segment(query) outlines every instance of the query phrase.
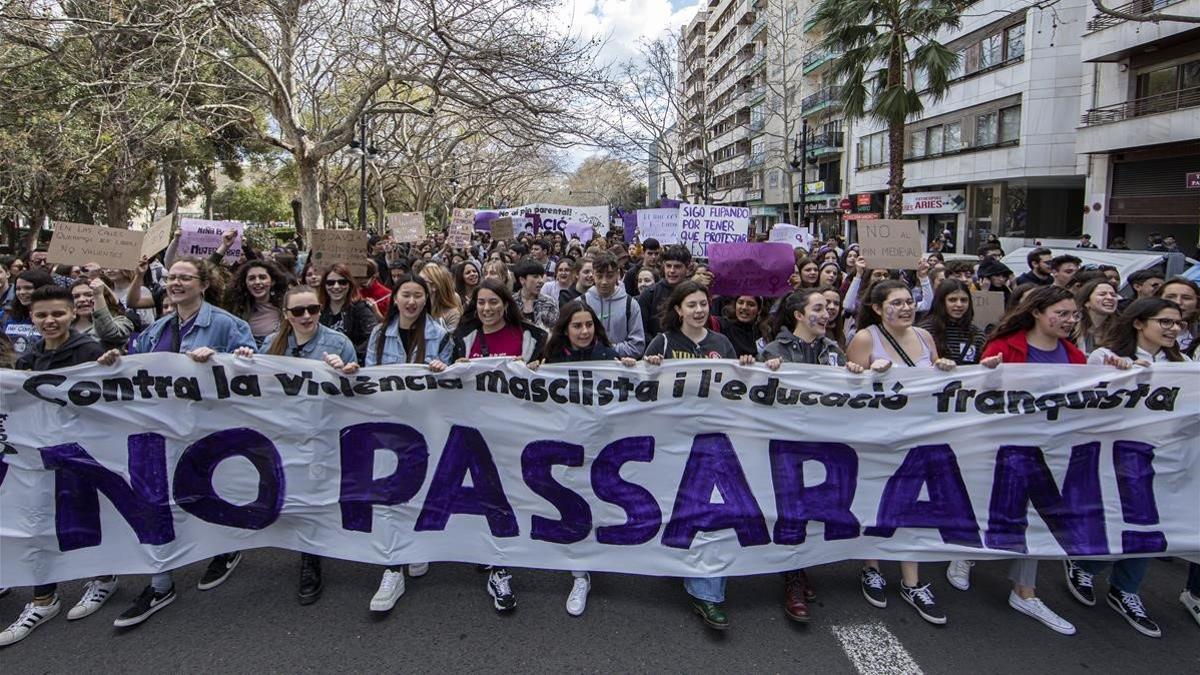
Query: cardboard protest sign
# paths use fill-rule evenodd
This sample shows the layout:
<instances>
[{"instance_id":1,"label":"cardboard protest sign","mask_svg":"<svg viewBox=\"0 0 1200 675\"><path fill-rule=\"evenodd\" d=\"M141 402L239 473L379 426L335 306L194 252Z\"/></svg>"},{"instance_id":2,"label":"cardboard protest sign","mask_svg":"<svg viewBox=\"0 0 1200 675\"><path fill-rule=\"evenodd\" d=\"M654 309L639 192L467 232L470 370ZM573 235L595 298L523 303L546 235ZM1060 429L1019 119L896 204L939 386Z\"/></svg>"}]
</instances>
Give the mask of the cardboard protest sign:
<instances>
[{"instance_id":1,"label":"cardboard protest sign","mask_svg":"<svg viewBox=\"0 0 1200 675\"><path fill-rule=\"evenodd\" d=\"M636 211L637 234L641 243L651 238L655 239L662 245L679 243L680 225L679 210L674 208L668 209L646 209Z\"/></svg>"},{"instance_id":2,"label":"cardboard protest sign","mask_svg":"<svg viewBox=\"0 0 1200 675\"><path fill-rule=\"evenodd\" d=\"M321 229L310 232L312 252L311 257L314 264L323 268L336 263L346 264L355 276L365 276L367 272L366 258L368 234L361 230L347 230Z\"/></svg>"},{"instance_id":3,"label":"cardboard protest sign","mask_svg":"<svg viewBox=\"0 0 1200 675\"><path fill-rule=\"evenodd\" d=\"M237 234L233 242L225 254L224 261L232 262L242 258L242 235L245 227L241 222L231 221L215 221L185 218L180 222L180 240L177 251L178 255L205 258L214 253L221 246L223 233L232 228L237 230Z\"/></svg>"},{"instance_id":4,"label":"cardboard protest sign","mask_svg":"<svg viewBox=\"0 0 1200 675\"><path fill-rule=\"evenodd\" d=\"M971 296L973 308L973 322L975 326L985 331L991 326L998 323L1005 312L1005 296L1003 292L997 291L972 291Z\"/></svg>"},{"instance_id":5,"label":"cardboard protest sign","mask_svg":"<svg viewBox=\"0 0 1200 675\"><path fill-rule=\"evenodd\" d=\"M54 230L47 253L47 260L56 264L81 265L92 262L106 268L136 270L140 260L142 243L145 237L144 232L93 225L55 221Z\"/></svg>"},{"instance_id":6,"label":"cardboard protest sign","mask_svg":"<svg viewBox=\"0 0 1200 675\"><path fill-rule=\"evenodd\" d=\"M581 243L586 246L594 236L594 229L591 224L583 223L568 222L565 226L564 233L568 240L572 238L578 238Z\"/></svg>"},{"instance_id":7,"label":"cardboard protest sign","mask_svg":"<svg viewBox=\"0 0 1200 675\"><path fill-rule=\"evenodd\" d=\"M447 233L447 240L454 248L465 248L470 245L471 237L474 231L474 225L476 212L472 209L455 208L452 212L451 220Z\"/></svg>"},{"instance_id":8,"label":"cardboard protest sign","mask_svg":"<svg viewBox=\"0 0 1200 675\"><path fill-rule=\"evenodd\" d=\"M425 238L425 221L424 214L417 212L387 214L387 225L394 241L398 243L409 243L421 241Z\"/></svg>"},{"instance_id":9,"label":"cardboard protest sign","mask_svg":"<svg viewBox=\"0 0 1200 675\"><path fill-rule=\"evenodd\" d=\"M918 221L910 220L877 219L859 222L857 227L860 254L871 268L906 269L915 269L923 256L923 240L920 233Z\"/></svg>"},{"instance_id":10,"label":"cardboard protest sign","mask_svg":"<svg viewBox=\"0 0 1200 675\"><path fill-rule=\"evenodd\" d=\"M708 256L707 250L708 244L717 243L745 242L748 238L750 215L750 208L742 207L684 204L679 207L680 221L680 243L689 246L692 255L703 258Z\"/></svg>"},{"instance_id":11,"label":"cardboard protest sign","mask_svg":"<svg viewBox=\"0 0 1200 675\"><path fill-rule=\"evenodd\" d=\"M774 242L786 242L793 246L793 248L802 248L811 251L813 244L813 238L811 233L807 227L802 227L784 223L780 223L773 226L769 235L769 241Z\"/></svg>"},{"instance_id":12,"label":"cardboard protest sign","mask_svg":"<svg viewBox=\"0 0 1200 675\"><path fill-rule=\"evenodd\" d=\"M511 241L514 237L514 221L513 217L504 217L491 220L491 235L494 240L500 240Z\"/></svg>"},{"instance_id":13,"label":"cardboard protest sign","mask_svg":"<svg viewBox=\"0 0 1200 675\"><path fill-rule=\"evenodd\" d=\"M773 297L781 296L792 290L788 281L795 270L795 257L791 245L785 242L749 243L738 242L734 243L713 243L708 246L709 267L715 277L710 289L713 294L731 297L746 295Z\"/></svg>"},{"instance_id":14,"label":"cardboard protest sign","mask_svg":"<svg viewBox=\"0 0 1200 675\"><path fill-rule=\"evenodd\" d=\"M152 257L169 246L175 213L169 213L155 221L147 228L142 244L140 254L145 257Z\"/></svg>"}]
</instances>

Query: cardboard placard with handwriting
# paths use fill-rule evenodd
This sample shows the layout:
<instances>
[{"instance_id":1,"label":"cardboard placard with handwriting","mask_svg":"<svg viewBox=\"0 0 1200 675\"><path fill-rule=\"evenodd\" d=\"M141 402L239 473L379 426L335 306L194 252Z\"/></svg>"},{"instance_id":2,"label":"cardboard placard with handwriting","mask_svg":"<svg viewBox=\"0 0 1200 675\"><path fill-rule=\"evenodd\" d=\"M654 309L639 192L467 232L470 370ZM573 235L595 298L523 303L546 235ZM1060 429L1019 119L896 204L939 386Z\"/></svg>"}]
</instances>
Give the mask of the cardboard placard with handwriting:
<instances>
[{"instance_id":1,"label":"cardboard placard with handwriting","mask_svg":"<svg viewBox=\"0 0 1200 675\"><path fill-rule=\"evenodd\" d=\"M491 235L493 240L498 240L511 241L514 236L514 222L512 217L497 218L491 221Z\"/></svg>"},{"instance_id":2,"label":"cardboard placard with handwriting","mask_svg":"<svg viewBox=\"0 0 1200 675\"><path fill-rule=\"evenodd\" d=\"M465 248L470 245L472 235L474 231L475 209L454 208L452 212L451 220L447 234L447 240L454 248Z\"/></svg>"},{"instance_id":3,"label":"cardboard placard with handwriting","mask_svg":"<svg viewBox=\"0 0 1200 675\"><path fill-rule=\"evenodd\" d=\"M58 264L81 265L88 263L96 263L105 268L136 270L140 259L145 232L85 224L55 221L54 230L47 253L48 262Z\"/></svg>"},{"instance_id":4,"label":"cardboard placard with handwriting","mask_svg":"<svg viewBox=\"0 0 1200 675\"><path fill-rule=\"evenodd\" d=\"M859 222L857 226L860 256L865 258L870 268L907 269L915 270L923 255L923 241L917 220L908 220L878 219Z\"/></svg>"},{"instance_id":5,"label":"cardboard placard with handwriting","mask_svg":"<svg viewBox=\"0 0 1200 675\"><path fill-rule=\"evenodd\" d=\"M361 230L346 230L322 229L312 231L310 236L312 244L312 259L314 264L324 267L336 263L346 264L355 276L365 276L367 269L366 263L368 234Z\"/></svg>"},{"instance_id":6,"label":"cardboard placard with handwriting","mask_svg":"<svg viewBox=\"0 0 1200 675\"><path fill-rule=\"evenodd\" d=\"M412 243L422 241L425 237L425 218L423 213L417 212L409 212L405 213L392 213L387 216L387 224L393 240L398 243Z\"/></svg>"},{"instance_id":7,"label":"cardboard placard with handwriting","mask_svg":"<svg viewBox=\"0 0 1200 675\"><path fill-rule=\"evenodd\" d=\"M985 331L991 326L997 324L1005 312L1005 293L998 291L971 291L973 310L973 322L975 326Z\"/></svg>"},{"instance_id":8,"label":"cardboard placard with handwriting","mask_svg":"<svg viewBox=\"0 0 1200 675\"><path fill-rule=\"evenodd\" d=\"M147 229L141 247L141 255L145 257L151 257L167 248L170 242L175 213L169 213L153 222Z\"/></svg>"}]
</instances>

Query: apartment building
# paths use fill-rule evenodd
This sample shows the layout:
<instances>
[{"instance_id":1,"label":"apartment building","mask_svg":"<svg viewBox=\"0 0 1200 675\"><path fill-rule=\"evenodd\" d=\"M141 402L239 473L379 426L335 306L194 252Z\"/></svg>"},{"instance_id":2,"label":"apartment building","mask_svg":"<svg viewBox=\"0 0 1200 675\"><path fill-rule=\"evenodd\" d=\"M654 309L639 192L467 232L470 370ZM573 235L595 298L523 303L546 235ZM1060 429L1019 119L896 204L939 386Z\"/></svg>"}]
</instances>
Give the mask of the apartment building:
<instances>
[{"instance_id":1,"label":"apartment building","mask_svg":"<svg viewBox=\"0 0 1200 675\"><path fill-rule=\"evenodd\" d=\"M1083 225L1095 242L1109 242L1115 237L1124 237L1131 248L1146 248L1149 233L1175 236L1181 248L1190 254L1200 239L1200 25L1174 22L1151 23L1125 20L1098 14L1089 6L1081 44L1083 71L1076 148L1088 165ZM1136 0L1118 8L1125 13L1139 15L1155 11L1188 16L1200 16L1200 0Z\"/></svg>"},{"instance_id":2,"label":"apartment building","mask_svg":"<svg viewBox=\"0 0 1200 675\"><path fill-rule=\"evenodd\" d=\"M946 233L957 252L971 252L991 234L1008 239L1077 237L1082 231L1087 162L1076 154L1075 137L1083 70L1079 54L1088 0L1065 0L1043 10L1007 0L980 0L964 10L960 28L936 37L959 55L960 62L944 97L939 102L923 96L925 108L919 118L908 120L906 132L904 213L920 221L928 239ZM882 213L886 202L889 157L885 126L880 122L864 118L852 127L850 181L846 191L856 218L868 218Z\"/></svg>"}]
</instances>

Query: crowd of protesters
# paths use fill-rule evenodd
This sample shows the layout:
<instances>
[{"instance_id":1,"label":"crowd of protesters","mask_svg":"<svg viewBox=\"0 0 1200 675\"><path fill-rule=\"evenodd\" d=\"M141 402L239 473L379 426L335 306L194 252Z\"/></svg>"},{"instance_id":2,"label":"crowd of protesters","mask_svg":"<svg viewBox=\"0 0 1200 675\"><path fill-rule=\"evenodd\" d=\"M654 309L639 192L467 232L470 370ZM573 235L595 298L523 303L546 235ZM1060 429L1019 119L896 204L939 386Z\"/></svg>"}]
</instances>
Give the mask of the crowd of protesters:
<instances>
[{"instance_id":1,"label":"crowd of protesters","mask_svg":"<svg viewBox=\"0 0 1200 675\"><path fill-rule=\"evenodd\" d=\"M553 233L496 241L478 232L466 250L452 247L441 232L412 245L372 236L362 258L319 267L297 242L263 252L244 246L245 258L232 265L223 262L233 231L209 259L175 256L174 245L134 270L104 269L95 264L52 267L43 248L20 257L0 256L0 367L42 371L96 361L110 365L129 353L176 352L202 363L218 352L249 358L256 353L315 360L346 374L380 364L420 364L435 373L464 360L502 356L520 359L530 365L588 361L660 364L667 359L728 359L773 370L788 362L841 368L855 374L898 367L950 370L965 366L996 367L1002 363L1095 364L1119 369L1150 368L1158 362L1191 360L1200 344L1199 290L1194 282L1150 269L1130 275L1128 297L1122 297L1118 270L1040 248L1028 253L1028 270L1018 275L999 260L1004 254L997 242L984 244L974 261L950 260L933 251L911 271L877 267L837 237L797 251L791 292L780 298L712 296L713 271L683 248L649 239L628 245L618 232L586 242ZM1097 576L1108 575L1105 603L1138 632L1156 638L1162 633L1138 595L1148 558L1128 558L1115 563L1066 560L1059 580L1082 605L1096 605ZM1036 596L1039 561L1019 558L1011 564L1009 606L1059 633L1072 634L1076 628ZM928 623L946 624L927 565L901 561L900 598ZM0 634L0 646L13 644L59 613L63 600L54 584L35 587L19 618ZM177 599L170 571L156 574L114 622L117 627L135 627ZM694 611L710 627L723 630L731 624L724 610L725 578L685 578ZM405 577L423 576L429 565L424 561L399 561L384 568L369 609L389 611L405 591ZM795 621L810 621L815 590L803 569L783 574L783 609ZM117 576L89 580L67 619L81 619L97 611L118 590ZM979 327L974 319L972 291L1002 291L1008 310L994 326ZM880 609L888 605L887 583L880 560L862 564L860 583L865 601ZM318 601L323 585L320 557L302 554L297 597L302 605ZM489 566L486 588L497 612L516 608L512 573ZM211 559L199 583L200 591L219 587L243 559L236 550ZM574 571L565 609L576 617L584 612L592 580L587 570ZM1200 567L1192 563L1180 601L1200 624ZM969 591L973 562L955 560L942 568L951 588Z\"/></svg>"}]
</instances>

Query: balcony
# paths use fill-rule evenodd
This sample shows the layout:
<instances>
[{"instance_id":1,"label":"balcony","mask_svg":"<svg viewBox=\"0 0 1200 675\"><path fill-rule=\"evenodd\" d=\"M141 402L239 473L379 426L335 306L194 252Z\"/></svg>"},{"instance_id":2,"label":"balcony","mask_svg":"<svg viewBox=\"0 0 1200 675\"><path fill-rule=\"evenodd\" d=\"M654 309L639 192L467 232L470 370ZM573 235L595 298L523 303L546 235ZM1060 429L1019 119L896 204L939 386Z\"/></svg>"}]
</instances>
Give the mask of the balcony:
<instances>
[{"instance_id":1,"label":"balcony","mask_svg":"<svg viewBox=\"0 0 1200 675\"><path fill-rule=\"evenodd\" d=\"M807 116L814 115L817 113L840 104L839 98L840 94L840 86L826 87L811 95L803 99L801 103L801 116Z\"/></svg>"},{"instance_id":2,"label":"balcony","mask_svg":"<svg viewBox=\"0 0 1200 675\"><path fill-rule=\"evenodd\" d=\"M767 89L765 84L759 84L747 89L747 103L751 105L765 97Z\"/></svg>"},{"instance_id":3,"label":"balcony","mask_svg":"<svg viewBox=\"0 0 1200 675\"><path fill-rule=\"evenodd\" d=\"M1162 10L1183 0L1134 0L1126 4L1111 8L1115 12L1136 16L1140 16ZM1085 24L1085 31L1093 32L1124 23L1126 19L1106 14L1097 13Z\"/></svg>"},{"instance_id":4,"label":"balcony","mask_svg":"<svg viewBox=\"0 0 1200 675\"><path fill-rule=\"evenodd\" d=\"M828 195L835 195L840 194L840 178L831 178L831 179L811 181L803 185L806 202L817 201L827 198ZM801 187L797 185L797 191Z\"/></svg>"},{"instance_id":5,"label":"balcony","mask_svg":"<svg viewBox=\"0 0 1200 675\"><path fill-rule=\"evenodd\" d=\"M754 153L750 155L747 163L747 167L750 168L760 167L764 165L766 160L766 152L760 152L758 153Z\"/></svg>"},{"instance_id":6,"label":"balcony","mask_svg":"<svg viewBox=\"0 0 1200 675\"><path fill-rule=\"evenodd\" d=\"M759 117L757 118L752 118L749 124L749 129L752 133L762 131L766 124L766 119L763 117Z\"/></svg>"},{"instance_id":7,"label":"balcony","mask_svg":"<svg viewBox=\"0 0 1200 675\"><path fill-rule=\"evenodd\" d=\"M766 50L759 50L759 52L747 60L743 70L746 75L754 73L757 69L765 64L766 58Z\"/></svg>"},{"instance_id":8,"label":"balcony","mask_svg":"<svg viewBox=\"0 0 1200 675\"><path fill-rule=\"evenodd\" d=\"M811 50L804 55L802 62L802 70L803 74L809 74L819 69L824 65L839 57L841 53L832 52L824 50Z\"/></svg>"},{"instance_id":9,"label":"balcony","mask_svg":"<svg viewBox=\"0 0 1200 675\"><path fill-rule=\"evenodd\" d=\"M761 201L763 198L763 189L751 189L746 191L745 196L745 201Z\"/></svg>"},{"instance_id":10,"label":"balcony","mask_svg":"<svg viewBox=\"0 0 1200 675\"><path fill-rule=\"evenodd\" d=\"M1195 42L1196 24L1167 21L1154 22L1130 21L1102 14L1093 14L1085 26L1080 47L1081 60L1085 62L1119 62L1138 54L1154 51L1164 52L1176 46ZM1113 9L1132 15L1143 15L1155 12L1187 16L1200 16L1200 0L1134 0Z\"/></svg>"},{"instance_id":11,"label":"balcony","mask_svg":"<svg viewBox=\"0 0 1200 675\"><path fill-rule=\"evenodd\" d=\"M1076 134L1076 151L1082 154L1106 153L1134 147L1194 141L1197 135L1197 119L1200 115L1200 86L1091 109L1084 114Z\"/></svg>"},{"instance_id":12,"label":"balcony","mask_svg":"<svg viewBox=\"0 0 1200 675\"><path fill-rule=\"evenodd\" d=\"M819 5L815 5L806 11L803 17L802 30L803 33L807 33L815 27L817 23L817 17L816 17Z\"/></svg>"},{"instance_id":13,"label":"balcony","mask_svg":"<svg viewBox=\"0 0 1200 675\"><path fill-rule=\"evenodd\" d=\"M808 144L807 149L810 156L817 157L834 153L838 153L843 150L844 138L844 132L837 131L819 134L811 138Z\"/></svg>"}]
</instances>

